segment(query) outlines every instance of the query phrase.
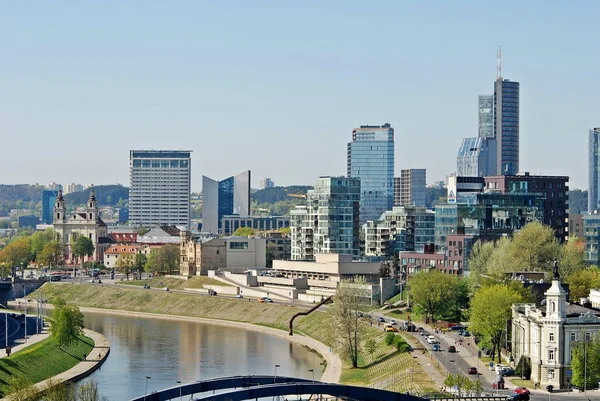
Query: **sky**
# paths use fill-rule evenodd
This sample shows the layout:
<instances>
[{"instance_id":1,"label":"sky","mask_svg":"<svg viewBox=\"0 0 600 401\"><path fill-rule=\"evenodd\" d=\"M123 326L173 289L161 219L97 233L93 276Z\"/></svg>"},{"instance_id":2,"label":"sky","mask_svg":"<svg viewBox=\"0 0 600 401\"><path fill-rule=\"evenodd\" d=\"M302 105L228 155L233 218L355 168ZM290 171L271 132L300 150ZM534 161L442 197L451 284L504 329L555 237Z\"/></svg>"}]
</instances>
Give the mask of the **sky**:
<instances>
[{"instance_id":1,"label":"sky","mask_svg":"<svg viewBox=\"0 0 600 401\"><path fill-rule=\"evenodd\" d=\"M520 170L536 174L570 176L570 188L587 188L587 141L589 128L600 127L599 43L596 31L600 2L594 1L357 1L229 1L203 1L3 2L0 6L0 143L2 158L0 183L128 184L129 149L192 149L192 190L200 190L202 174L218 180L250 168L254 188L262 177L269 177L278 185L312 185L320 175L346 175L346 146L354 127L390 123L395 129L395 166L397 175L402 168L427 168L427 183L443 180L456 170L456 156L462 137L477 136L477 96L493 93L498 46L502 46L502 77L521 82L520 137Z\"/></svg>"}]
</instances>

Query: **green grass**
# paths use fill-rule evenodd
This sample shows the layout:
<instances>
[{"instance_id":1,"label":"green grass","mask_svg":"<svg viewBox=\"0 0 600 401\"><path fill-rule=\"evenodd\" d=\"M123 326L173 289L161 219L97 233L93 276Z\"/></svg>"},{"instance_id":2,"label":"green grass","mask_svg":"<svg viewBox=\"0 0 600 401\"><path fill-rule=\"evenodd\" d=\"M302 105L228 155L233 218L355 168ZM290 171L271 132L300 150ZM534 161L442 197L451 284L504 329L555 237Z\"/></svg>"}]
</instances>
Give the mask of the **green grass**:
<instances>
[{"instance_id":1,"label":"green grass","mask_svg":"<svg viewBox=\"0 0 600 401\"><path fill-rule=\"evenodd\" d=\"M117 284L137 286L143 286L146 284L153 288L162 288L167 287L171 289L202 288L204 288L204 285L231 286L231 285L222 282L213 278L203 276L193 277L187 280L166 277L164 276L158 276L150 279L142 280L129 280L118 281Z\"/></svg>"},{"instance_id":2,"label":"green grass","mask_svg":"<svg viewBox=\"0 0 600 401\"><path fill-rule=\"evenodd\" d=\"M4 396L8 390L8 381L11 376L20 375L27 376L33 383L37 383L68 370L78 364L84 359L84 355L89 355L94 345L93 340L88 337L82 336L73 344L60 349L57 342L53 337L49 337L22 350L13 354L9 357L0 359L0 397Z\"/></svg>"},{"instance_id":3,"label":"green grass","mask_svg":"<svg viewBox=\"0 0 600 401\"><path fill-rule=\"evenodd\" d=\"M400 293L385 301L385 303L390 303L392 304L401 300L402 300L402 293Z\"/></svg>"},{"instance_id":4,"label":"green grass","mask_svg":"<svg viewBox=\"0 0 600 401\"><path fill-rule=\"evenodd\" d=\"M529 380L525 380L522 382L520 378L517 378L508 380L514 385L518 387L522 386L531 389L535 388L534 387L533 381Z\"/></svg>"}]
</instances>

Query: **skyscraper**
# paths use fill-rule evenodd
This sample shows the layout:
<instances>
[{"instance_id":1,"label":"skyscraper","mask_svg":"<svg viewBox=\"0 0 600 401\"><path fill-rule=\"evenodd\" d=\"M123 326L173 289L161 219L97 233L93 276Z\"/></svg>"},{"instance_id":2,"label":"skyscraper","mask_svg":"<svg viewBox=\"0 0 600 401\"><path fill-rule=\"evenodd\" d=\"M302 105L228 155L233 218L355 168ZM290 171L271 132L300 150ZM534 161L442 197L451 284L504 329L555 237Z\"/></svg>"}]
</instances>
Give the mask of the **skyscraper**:
<instances>
[{"instance_id":1,"label":"skyscraper","mask_svg":"<svg viewBox=\"0 0 600 401\"><path fill-rule=\"evenodd\" d=\"M231 215L250 216L250 193L251 173L249 169L240 173L220 181L217 181L205 176L202 177L202 231L209 233L216 234L220 233L223 216Z\"/></svg>"},{"instance_id":2,"label":"skyscraper","mask_svg":"<svg viewBox=\"0 0 600 401\"><path fill-rule=\"evenodd\" d=\"M457 156L457 175L467 177L484 177L490 175L496 175L496 169L497 165L496 161L497 153L496 146L497 142L494 138L488 137L473 137L471 138L463 138L462 143Z\"/></svg>"},{"instance_id":3,"label":"skyscraper","mask_svg":"<svg viewBox=\"0 0 600 401\"><path fill-rule=\"evenodd\" d=\"M159 225L179 225L188 228L190 215L191 151L165 150L131 150L130 155L130 166L129 219L130 223L136 226L152 227Z\"/></svg>"},{"instance_id":4,"label":"skyscraper","mask_svg":"<svg viewBox=\"0 0 600 401\"><path fill-rule=\"evenodd\" d=\"M361 126L352 131L352 141L347 146L347 177L360 178L361 195L360 200L360 225L369 220L374 220L379 218L384 211L392 209L394 194L394 130L388 123L381 126Z\"/></svg>"},{"instance_id":5,"label":"skyscraper","mask_svg":"<svg viewBox=\"0 0 600 401\"><path fill-rule=\"evenodd\" d=\"M399 177L394 177L394 206L425 206L426 202L426 169L402 169Z\"/></svg>"},{"instance_id":6,"label":"skyscraper","mask_svg":"<svg viewBox=\"0 0 600 401\"><path fill-rule=\"evenodd\" d=\"M588 212L592 213L596 210L600 209L598 205L600 189L600 128L589 129L589 138L588 161L589 166L588 175L589 182L588 195Z\"/></svg>"},{"instance_id":7,"label":"skyscraper","mask_svg":"<svg viewBox=\"0 0 600 401\"><path fill-rule=\"evenodd\" d=\"M494 95L479 95L478 102L478 136L485 138L493 138L494 136L493 122L494 102Z\"/></svg>"},{"instance_id":8,"label":"skyscraper","mask_svg":"<svg viewBox=\"0 0 600 401\"><path fill-rule=\"evenodd\" d=\"M53 224L53 212L54 202L56 201L58 194L58 190L44 190L42 193L42 211L41 224Z\"/></svg>"},{"instance_id":9,"label":"skyscraper","mask_svg":"<svg viewBox=\"0 0 600 401\"><path fill-rule=\"evenodd\" d=\"M260 181L260 189L265 189L274 188L275 185L271 178L262 178Z\"/></svg>"},{"instance_id":10,"label":"skyscraper","mask_svg":"<svg viewBox=\"0 0 600 401\"><path fill-rule=\"evenodd\" d=\"M519 95L520 87L519 83L498 77L494 85L494 113L493 117L494 125L494 136L497 141L497 174L502 175L516 175L519 171Z\"/></svg>"}]
</instances>

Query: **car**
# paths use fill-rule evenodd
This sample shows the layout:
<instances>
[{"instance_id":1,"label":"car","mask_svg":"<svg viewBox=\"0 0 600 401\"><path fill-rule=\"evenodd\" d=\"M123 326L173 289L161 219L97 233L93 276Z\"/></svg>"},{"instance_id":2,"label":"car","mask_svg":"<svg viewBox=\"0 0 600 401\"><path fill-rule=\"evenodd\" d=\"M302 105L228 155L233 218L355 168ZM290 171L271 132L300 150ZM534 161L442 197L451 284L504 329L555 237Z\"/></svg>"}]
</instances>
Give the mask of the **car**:
<instances>
[{"instance_id":1,"label":"car","mask_svg":"<svg viewBox=\"0 0 600 401\"><path fill-rule=\"evenodd\" d=\"M381 323L385 322L385 319L383 317L379 317L377 320L379 320L377 321Z\"/></svg>"},{"instance_id":2,"label":"car","mask_svg":"<svg viewBox=\"0 0 600 401\"><path fill-rule=\"evenodd\" d=\"M269 298L266 298L265 302L268 303L273 303L273 300Z\"/></svg>"},{"instance_id":3,"label":"car","mask_svg":"<svg viewBox=\"0 0 600 401\"><path fill-rule=\"evenodd\" d=\"M515 393L511 395L505 400L510 401L529 401L530 399L530 394L526 393Z\"/></svg>"},{"instance_id":4,"label":"car","mask_svg":"<svg viewBox=\"0 0 600 401\"><path fill-rule=\"evenodd\" d=\"M503 367L501 370L502 377L503 376L513 376L515 375L515 371L513 368L507 367Z\"/></svg>"},{"instance_id":5,"label":"car","mask_svg":"<svg viewBox=\"0 0 600 401\"><path fill-rule=\"evenodd\" d=\"M456 347L454 346L449 346L448 348L448 352L451 353L455 353L456 351Z\"/></svg>"},{"instance_id":6,"label":"car","mask_svg":"<svg viewBox=\"0 0 600 401\"><path fill-rule=\"evenodd\" d=\"M434 344L432 350L437 352L440 351L441 351L441 349L440 344L436 344L438 343Z\"/></svg>"},{"instance_id":7,"label":"car","mask_svg":"<svg viewBox=\"0 0 600 401\"><path fill-rule=\"evenodd\" d=\"M428 331L427 333L424 329L423 331L420 331L420 335L423 336L428 336Z\"/></svg>"},{"instance_id":8,"label":"car","mask_svg":"<svg viewBox=\"0 0 600 401\"><path fill-rule=\"evenodd\" d=\"M429 344L434 344L438 342L436 338L433 336L431 335L426 338L426 339Z\"/></svg>"},{"instance_id":9,"label":"car","mask_svg":"<svg viewBox=\"0 0 600 401\"><path fill-rule=\"evenodd\" d=\"M389 324L385 326L384 330L387 332L398 332L399 330L395 327Z\"/></svg>"},{"instance_id":10,"label":"car","mask_svg":"<svg viewBox=\"0 0 600 401\"><path fill-rule=\"evenodd\" d=\"M390 323L391 325L395 325L398 323L396 321L392 319L391 321L390 319Z\"/></svg>"},{"instance_id":11,"label":"car","mask_svg":"<svg viewBox=\"0 0 600 401\"><path fill-rule=\"evenodd\" d=\"M514 389L514 393L517 394L530 394L530 390L525 387L517 387Z\"/></svg>"},{"instance_id":12,"label":"car","mask_svg":"<svg viewBox=\"0 0 600 401\"><path fill-rule=\"evenodd\" d=\"M466 337L470 337L471 335L469 331L463 331L463 332L462 336Z\"/></svg>"},{"instance_id":13,"label":"car","mask_svg":"<svg viewBox=\"0 0 600 401\"><path fill-rule=\"evenodd\" d=\"M243 297L241 294L237 294L235 297L235 298L242 299Z\"/></svg>"},{"instance_id":14,"label":"car","mask_svg":"<svg viewBox=\"0 0 600 401\"><path fill-rule=\"evenodd\" d=\"M478 373L477 368L475 367L469 367L468 370L468 374L473 375L477 375Z\"/></svg>"}]
</instances>

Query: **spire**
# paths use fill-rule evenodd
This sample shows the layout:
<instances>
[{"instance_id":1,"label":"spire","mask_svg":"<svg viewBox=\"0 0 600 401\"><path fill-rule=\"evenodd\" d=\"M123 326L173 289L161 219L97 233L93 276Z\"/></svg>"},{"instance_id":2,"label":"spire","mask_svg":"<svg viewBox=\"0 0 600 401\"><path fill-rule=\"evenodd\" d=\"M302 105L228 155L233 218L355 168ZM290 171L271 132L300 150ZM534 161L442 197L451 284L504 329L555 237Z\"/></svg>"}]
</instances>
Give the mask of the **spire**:
<instances>
[{"instance_id":1,"label":"spire","mask_svg":"<svg viewBox=\"0 0 600 401\"><path fill-rule=\"evenodd\" d=\"M497 54L497 81L501 81L502 79L502 48L500 45Z\"/></svg>"},{"instance_id":2,"label":"spire","mask_svg":"<svg viewBox=\"0 0 600 401\"><path fill-rule=\"evenodd\" d=\"M62 190L61 188L58 192L57 199L57 200L64 201Z\"/></svg>"},{"instance_id":3,"label":"spire","mask_svg":"<svg viewBox=\"0 0 600 401\"><path fill-rule=\"evenodd\" d=\"M89 200L87 201L96 201L95 194L95 192L93 188L92 188L90 192Z\"/></svg>"}]
</instances>

